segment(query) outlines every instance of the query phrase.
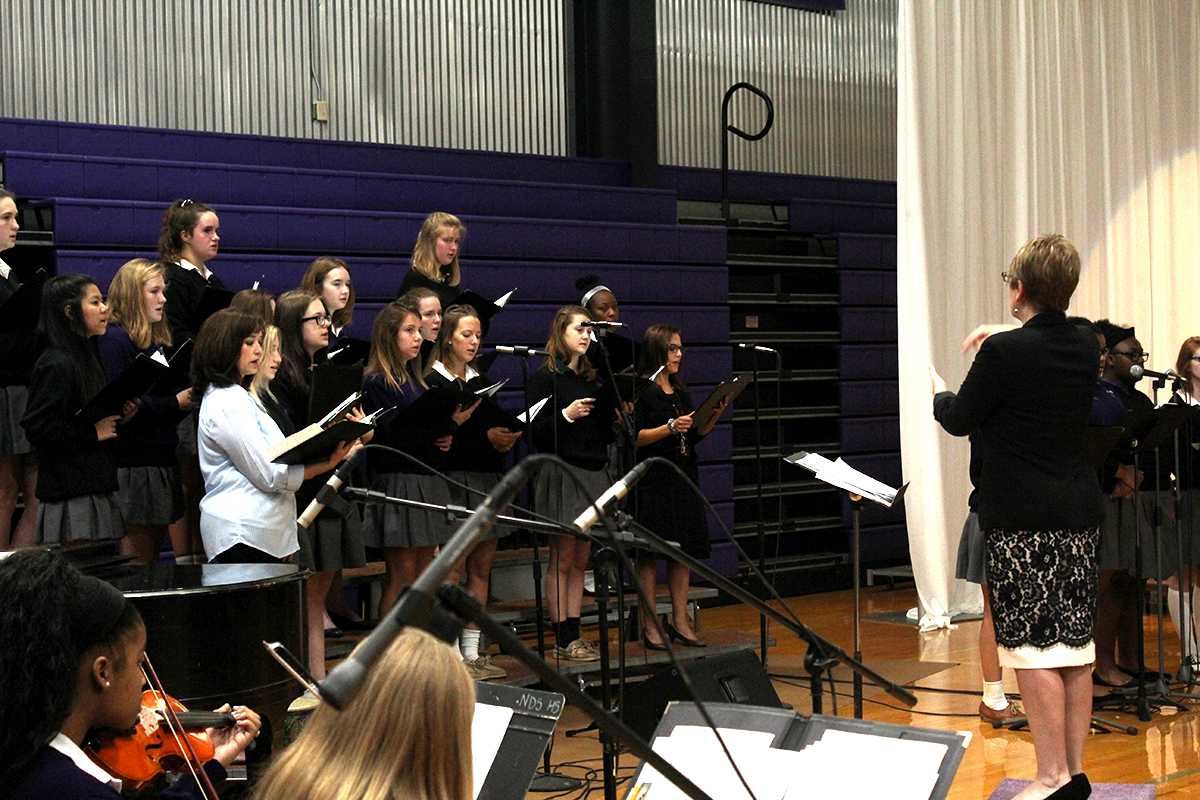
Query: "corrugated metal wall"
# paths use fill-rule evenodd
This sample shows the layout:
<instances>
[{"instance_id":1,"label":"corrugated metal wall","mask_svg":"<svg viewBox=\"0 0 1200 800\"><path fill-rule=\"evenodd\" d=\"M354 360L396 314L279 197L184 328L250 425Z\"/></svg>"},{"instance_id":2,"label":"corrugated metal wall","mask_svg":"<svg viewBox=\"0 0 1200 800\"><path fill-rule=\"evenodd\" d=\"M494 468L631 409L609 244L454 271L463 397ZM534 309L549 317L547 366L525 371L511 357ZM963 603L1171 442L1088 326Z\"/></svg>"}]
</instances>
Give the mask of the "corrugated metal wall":
<instances>
[{"instance_id":1,"label":"corrugated metal wall","mask_svg":"<svg viewBox=\"0 0 1200 800\"><path fill-rule=\"evenodd\" d=\"M731 136L730 165L738 169L890 180L896 179L896 0L848 0L845 12L815 13L745 0L656 0L658 19L659 161L664 164L715 168L720 166L720 103L725 90L738 81L749 81L773 97L776 115L773 131L757 143ZM760 99L741 91L731 104L730 122L751 133L758 131L766 117Z\"/></svg>"},{"instance_id":2,"label":"corrugated metal wall","mask_svg":"<svg viewBox=\"0 0 1200 800\"><path fill-rule=\"evenodd\" d=\"M0 115L33 118L562 155L569 153L562 0L126 0L3 0L0 35L4 79L0 81ZM330 122L319 123L310 119L313 100L330 100Z\"/></svg>"}]
</instances>

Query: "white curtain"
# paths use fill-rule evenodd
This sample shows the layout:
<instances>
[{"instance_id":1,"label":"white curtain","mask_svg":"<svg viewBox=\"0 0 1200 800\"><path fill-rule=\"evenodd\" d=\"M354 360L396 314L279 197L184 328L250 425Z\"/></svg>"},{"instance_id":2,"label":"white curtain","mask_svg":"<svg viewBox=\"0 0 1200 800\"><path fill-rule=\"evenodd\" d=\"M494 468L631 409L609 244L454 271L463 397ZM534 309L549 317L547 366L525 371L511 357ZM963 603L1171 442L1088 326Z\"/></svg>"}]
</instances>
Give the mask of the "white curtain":
<instances>
[{"instance_id":1,"label":"white curtain","mask_svg":"<svg viewBox=\"0 0 1200 800\"><path fill-rule=\"evenodd\" d=\"M910 549L925 626L945 624L948 614L979 609L978 590L954 580L954 559L969 492L967 441L942 434L932 419L927 365L934 364L954 389L965 375L972 357L959 350L960 340L978 323L1010 321L1000 274L1022 242L1040 233L1061 232L1077 244L1084 270L1070 313L1134 325L1153 369L1172 368L1182 339L1200 333L1200 0L1096 2L1092 0L900 0L898 34L898 290L901 435Z\"/></svg>"}]
</instances>

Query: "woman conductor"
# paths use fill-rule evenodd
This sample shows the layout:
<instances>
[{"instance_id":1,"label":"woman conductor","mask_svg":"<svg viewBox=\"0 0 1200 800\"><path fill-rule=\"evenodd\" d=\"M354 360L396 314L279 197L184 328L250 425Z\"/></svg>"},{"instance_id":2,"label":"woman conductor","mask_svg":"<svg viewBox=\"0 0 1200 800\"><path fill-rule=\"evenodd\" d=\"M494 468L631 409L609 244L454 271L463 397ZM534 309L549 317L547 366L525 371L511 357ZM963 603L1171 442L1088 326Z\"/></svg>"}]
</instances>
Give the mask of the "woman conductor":
<instances>
[{"instance_id":1,"label":"woman conductor","mask_svg":"<svg viewBox=\"0 0 1200 800\"><path fill-rule=\"evenodd\" d=\"M984 341L958 394L946 391L944 380L931 368L935 418L952 436L972 435L972 447L982 457L977 514L985 534L987 587L991 597L1000 664L1015 669L1036 748L1037 777L1017 798L1082 798L1090 795L1090 786L1082 772L1083 743L1088 732L1092 698L1090 671L1094 656L1092 631L1096 600L1098 528L1101 512L1099 483L1085 456L1085 439L1092 398L1098 344L1091 331L1069 323L1064 314L1080 277L1080 258L1074 246L1059 234L1034 238L1018 251L1004 277L1012 313L1022 327L991 336Z\"/></svg>"}]
</instances>

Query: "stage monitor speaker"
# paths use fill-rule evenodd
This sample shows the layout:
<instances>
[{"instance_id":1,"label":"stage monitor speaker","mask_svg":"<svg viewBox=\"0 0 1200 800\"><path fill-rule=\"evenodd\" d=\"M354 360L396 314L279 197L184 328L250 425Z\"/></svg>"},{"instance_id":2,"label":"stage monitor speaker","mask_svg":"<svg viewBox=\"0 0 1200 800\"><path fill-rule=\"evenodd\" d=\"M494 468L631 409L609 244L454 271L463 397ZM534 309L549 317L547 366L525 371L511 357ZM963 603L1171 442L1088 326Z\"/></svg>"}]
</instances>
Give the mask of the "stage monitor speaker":
<instances>
[{"instance_id":1,"label":"stage monitor speaker","mask_svg":"<svg viewBox=\"0 0 1200 800\"><path fill-rule=\"evenodd\" d=\"M749 648L730 653L681 661L681 668L687 675L700 701L781 708L785 707L764 670L755 651ZM692 701L677 670L671 666L640 683L629 685L624 692L624 717L627 724L648 742L670 701Z\"/></svg>"}]
</instances>

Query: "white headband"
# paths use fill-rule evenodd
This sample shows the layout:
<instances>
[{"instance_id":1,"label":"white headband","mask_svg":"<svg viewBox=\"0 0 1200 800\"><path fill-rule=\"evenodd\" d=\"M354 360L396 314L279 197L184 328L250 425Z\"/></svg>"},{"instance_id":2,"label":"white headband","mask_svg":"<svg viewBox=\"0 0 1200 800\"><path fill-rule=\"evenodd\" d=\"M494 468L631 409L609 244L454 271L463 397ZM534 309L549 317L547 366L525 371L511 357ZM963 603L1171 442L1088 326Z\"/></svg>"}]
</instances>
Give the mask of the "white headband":
<instances>
[{"instance_id":1,"label":"white headband","mask_svg":"<svg viewBox=\"0 0 1200 800\"><path fill-rule=\"evenodd\" d=\"M612 290L608 287L602 284L598 284L583 294L580 305L586 308L589 302L594 296L600 292L605 291L612 293Z\"/></svg>"}]
</instances>

